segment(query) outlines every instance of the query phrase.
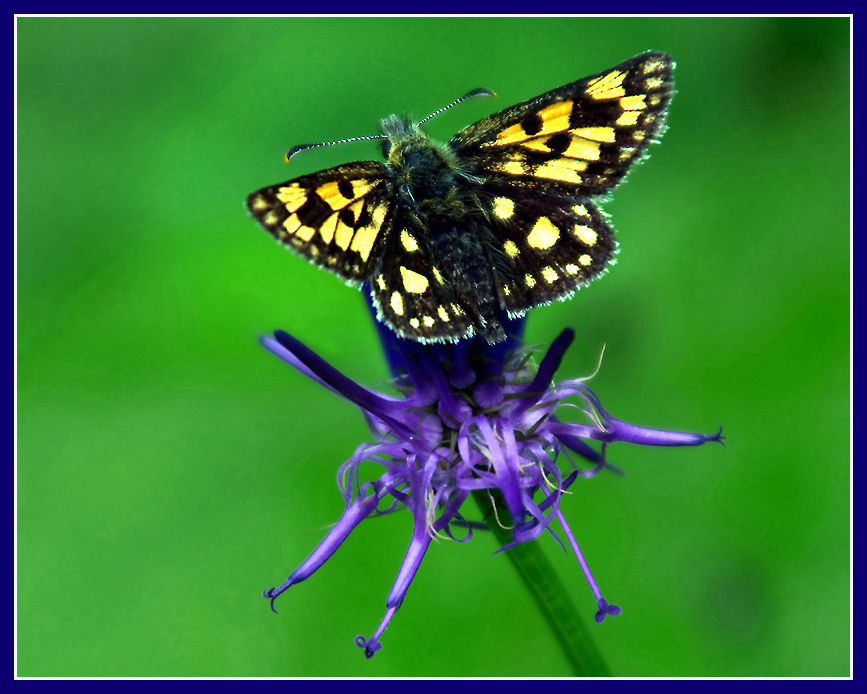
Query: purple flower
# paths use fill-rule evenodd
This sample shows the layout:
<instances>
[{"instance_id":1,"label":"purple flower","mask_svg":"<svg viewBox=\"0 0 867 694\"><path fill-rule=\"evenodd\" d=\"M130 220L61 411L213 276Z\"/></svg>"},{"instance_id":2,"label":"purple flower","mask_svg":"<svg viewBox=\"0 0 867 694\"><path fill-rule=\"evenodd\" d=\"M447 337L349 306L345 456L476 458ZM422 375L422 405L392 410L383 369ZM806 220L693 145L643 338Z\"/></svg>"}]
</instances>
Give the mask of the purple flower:
<instances>
[{"instance_id":1,"label":"purple flower","mask_svg":"<svg viewBox=\"0 0 867 694\"><path fill-rule=\"evenodd\" d=\"M352 381L296 339L281 330L262 340L265 347L301 372L360 407L375 441L363 444L339 470L339 486L346 505L343 515L315 550L281 586L264 591L274 610L274 600L289 587L307 579L327 561L360 522L373 514L387 514L404 505L413 516L412 539L386 603L386 615L369 640L359 635L355 640L369 658L381 648L380 638L399 608L434 536L469 541L473 524L461 515L463 504L472 493L489 495L496 523L512 523L512 541L498 551L535 539L548 530L560 543L553 526L558 526L581 566L597 600L596 622L620 614L621 609L605 600L560 509L561 496L579 477L588 479L610 465L605 461L605 448L614 441L663 446L701 445L709 441L723 442L721 432L709 435L652 429L629 424L611 415L582 378L553 383L554 375L575 334L568 328L554 341L537 367L521 348L523 319L506 321L508 341L492 346L477 338L452 344L424 345L397 337L383 326L379 325L400 398L374 391ZM556 413L566 401L579 405L588 423L566 423ZM360 465L371 461L383 466L380 478L370 481L359 476ZM466 535L457 539L452 533L455 528L464 528ZM598 452L588 441L602 442Z\"/></svg>"}]
</instances>

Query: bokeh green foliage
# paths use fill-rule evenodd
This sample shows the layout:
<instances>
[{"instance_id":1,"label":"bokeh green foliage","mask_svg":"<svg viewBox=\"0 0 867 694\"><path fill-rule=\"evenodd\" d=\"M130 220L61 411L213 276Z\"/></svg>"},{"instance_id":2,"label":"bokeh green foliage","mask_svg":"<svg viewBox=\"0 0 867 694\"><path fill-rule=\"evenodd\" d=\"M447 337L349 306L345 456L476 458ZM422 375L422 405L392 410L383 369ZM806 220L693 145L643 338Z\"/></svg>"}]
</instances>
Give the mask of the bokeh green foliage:
<instances>
[{"instance_id":1,"label":"bokeh green foliage","mask_svg":"<svg viewBox=\"0 0 867 694\"><path fill-rule=\"evenodd\" d=\"M822 676L849 672L849 21L844 18L342 18L21 18L17 20L17 449L18 673L30 676L568 676L566 663L490 534L434 545L375 659L367 662L351 638L374 629L411 532L406 512L364 523L321 572L280 599L275 617L258 592L280 582L310 552L343 508L333 481L337 467L368 435L359 413L258 348L256 337L278 327L291 331L363 384L380 385L388 375L360 295L278 247L247 215L242 202L250 190L345 161L378 157L376 142L308 151L284 165L281 154L292 145L377 133L378 119L394 111L423 116L478 85L496 90L500 99L470 101L430 122L428 132L442 139L483 115L655 48L675 55L677 90L664 140L606 205L623 245L614 270L570 301L533 312L527 341L546 344L567 324L579 333L560 375L572 378L592 372L604 343L608 348L594 387L613 414L639 424L710 432L725 424L728 448L668 449L610 448L608 457L629 474L578 482L564 508L604 592L625 614L592 629L615 675ZM575 561L542 538L578 605L591 621L595 605Z\"/></svg>"}]
</instances>

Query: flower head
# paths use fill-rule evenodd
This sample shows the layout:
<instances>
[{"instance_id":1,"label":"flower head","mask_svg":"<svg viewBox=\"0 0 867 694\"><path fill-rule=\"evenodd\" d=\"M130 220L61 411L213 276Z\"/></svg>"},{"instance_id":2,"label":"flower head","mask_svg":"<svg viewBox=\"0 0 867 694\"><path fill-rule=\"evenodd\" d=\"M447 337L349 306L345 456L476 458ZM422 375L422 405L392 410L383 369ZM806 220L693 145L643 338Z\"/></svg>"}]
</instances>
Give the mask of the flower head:
<instances>
[{"instance_id":1,"label":"flower head","mask_svg":"<svg viewBox=\"0 0 867 694\"><path fill-rule=\"evenodd\" d=\"M462 506L471 494L485 494L490 498L494 522L511 524L512 540L498 551L535 539L547 531L560 541L554 529L558 528L580 564L597 601L596 622L620 614L621 609L605 600L560 509L561 497L578 478L592 477L606 467L605 448L614 441L665 446L700 445L709 441L722 442L721 432L709 435L652 429L629 424L611 415L582 378L553 383L554 375L575 334L568 328L552 343L537 368L521 349L523 320L506 320L508 340L493 346L473 338L454 343L425 345L399 338L380 323L383 341L400 397L369 390L348 378L292 336L281 331L262 340L265 347L292 366L362 409L375 441L361 445L339 471L339 487L345 501L345 512L310 556L279 586L263 592L272 602L290 586L304 581L323 565L361 521L374 514L386 514L405 506L413 516L412 538L387 601L385 617L370 638L356 637L368 658L381 648L380 638L402 602L432 540L437 536L467 541L472 537L472 523L462 516ZM579 406L589 420L586 424L561 421L556 411L569 401ZM360 467L370 461L382 466L382 474L375 480L362 479ZM467 530L459 539L452 534L457 526ZM587 442L600 441L600 451Z\"/></svg>"}]
</instances>

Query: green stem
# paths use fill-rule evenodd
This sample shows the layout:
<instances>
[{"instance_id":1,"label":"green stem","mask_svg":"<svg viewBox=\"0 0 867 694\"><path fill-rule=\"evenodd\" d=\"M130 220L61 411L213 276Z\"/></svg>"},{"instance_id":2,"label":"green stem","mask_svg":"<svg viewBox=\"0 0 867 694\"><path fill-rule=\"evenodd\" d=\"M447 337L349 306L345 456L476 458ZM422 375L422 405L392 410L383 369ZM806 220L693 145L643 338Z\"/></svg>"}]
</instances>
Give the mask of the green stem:
<instances>
[{"instance_id":1,"label":"green stem","mask_svg":"<svg viewBox=\"0 0 867 694\"><path fill-rule=\"evenodd\" d=\"M576 677L610 677L611 673L603 657L569 596L570 592L560 580L552 565L537 542L528 542L517 545L505 553L518 573L555 636ZM501 547L512 540L511 531L500 526L492 517L489 525ZM491 515L491 499L486 491L475 491L473 495L485 516ZM498 515L502 522L508 523L510 513L495 495Z\"/></svg>"}]
</instances>

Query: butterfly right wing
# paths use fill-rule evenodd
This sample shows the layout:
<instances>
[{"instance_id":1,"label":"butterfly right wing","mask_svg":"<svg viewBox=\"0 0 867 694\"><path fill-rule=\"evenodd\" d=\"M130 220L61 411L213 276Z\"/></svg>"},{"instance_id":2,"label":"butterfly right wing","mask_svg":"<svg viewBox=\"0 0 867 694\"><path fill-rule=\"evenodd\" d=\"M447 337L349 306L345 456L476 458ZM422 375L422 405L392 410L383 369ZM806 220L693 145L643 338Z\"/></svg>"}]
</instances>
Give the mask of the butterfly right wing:
<instances>
[{"instance_id":1,"label":"butterfly right wing","mask_svg":"<svg viewBox=\"0 0 867 694\"><path fill-rule=\"evenodd\" d=\"M370 161L349 163L255 191L247 199L248 209L261 225L280 242L312 263L335 273L349 284L358 285L369 276L387 242L395 207L393 194L384 164Z\"/></svg>"},{"instance_id":2,"label":"butterfly right wing","mask_svg":"<svg viewBox=\"0 0 867 694\"><path fill-rule=\"evenodd\" d=\"M457 133L449 143L462 162L487 181L533 190L554 191L585 197L606 194L619 183L634 163L643 157L648 146L663 134L667 108L674 93L673 75L674 61L668 54L648 51L603 72L571 83L487 117Z\"/></svg>"},{"instance_id":3,"label":"butterfly right wing","mask_svg":"<svg viewBox=\"0 0 867 694\"><path fill-rule=\"evenodd\" d=\"M614 232L601 211L591 200L566 196L556 192L528 191L513 187L490 184L486 190L493 194L488 211L493 272L500 301L511 317L523 315L529 309L567 298L605 272L613 261L617 248Z\"/></svg>"}]
</instances>

